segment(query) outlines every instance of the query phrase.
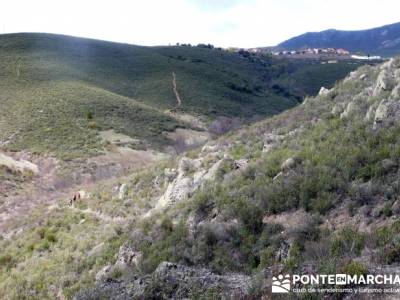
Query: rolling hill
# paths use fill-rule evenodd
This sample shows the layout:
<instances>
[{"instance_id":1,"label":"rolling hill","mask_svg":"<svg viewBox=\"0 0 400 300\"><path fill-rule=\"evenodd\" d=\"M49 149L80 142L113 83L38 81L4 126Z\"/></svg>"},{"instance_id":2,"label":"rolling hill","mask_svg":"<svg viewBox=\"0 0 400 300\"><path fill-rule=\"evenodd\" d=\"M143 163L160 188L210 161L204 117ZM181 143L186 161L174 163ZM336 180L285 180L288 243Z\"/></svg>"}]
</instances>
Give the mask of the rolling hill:
<instances>
[{"instance_id":1,"label":"rolling hill","mask_svg":"<svg viewBox=\"0 0 400 300\"><path fill-rule=\"evenodd\" d=\"M354 53L360 52L364 54L379 55L386 57L400 54L400 23L392 24L372 29L353 31L347 31L331 29L319 32L309 32L292 38L280 43L277 47L282 49L293 50L305 48L325 48L329 47L338 48L344 48Z\"/></svg>"},{"instance_id":2,"label":"rolling hill","mask_svg":"<svg viewBox=\"0 0 400 300\"><path fill-rule=\"evenodd\" d=\"M50 153L64 159L93 156L101 152L104 146L98 132L111 129L141 141L142 146L159 149L173 143L165 133L180 128L197 128L181 116L189 115L207 122L219 116L251 120L255 115L262 116L273 115L297 104L305 94L305 90L316 93L321 85L331 85L357 66L341 65L341 71L328 75L320 85L318 75L311 89L297 88L296 79L289 83L287 78L292 73L310 66L274 59L268 56L243 55L206 47L175 46L171 47L145 47L57 35L33 33L0 35L0 147L6 150L18 151L24 150L36 153ZM177 108L172 81L175 73L177 88L183 103ZM280 86L274 89L271 85Z\"/></svg>"}]
</instances>

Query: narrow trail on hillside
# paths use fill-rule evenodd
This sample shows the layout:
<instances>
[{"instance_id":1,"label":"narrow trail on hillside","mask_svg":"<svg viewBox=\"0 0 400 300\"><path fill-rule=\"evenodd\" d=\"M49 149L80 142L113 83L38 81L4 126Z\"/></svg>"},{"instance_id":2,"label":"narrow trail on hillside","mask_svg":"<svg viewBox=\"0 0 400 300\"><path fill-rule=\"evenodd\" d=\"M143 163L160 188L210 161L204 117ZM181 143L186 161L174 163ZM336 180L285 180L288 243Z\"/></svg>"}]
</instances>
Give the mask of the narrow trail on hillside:
<instances>
[{"instance_id":1,"label":"narrow trail on hillside","mask_svg":"<svg viewBox=\"0 0 400 300\"><path fill-rule=\"evenodd\" d=\"M76 207L72 206L68 206L68 208L76 212L92 215L103 221L111 223L122 223L128 219L124 217L113 217L106 214L102 213L98 211L95 211L89 208L84 209L80 209Z\"/></svg>"},{"instance_id":2,"label":"narrow trail on hillside","mask_svg":"<svg viewBox=\"0 0 400 300\"><path fill-rule=\"evenodd\" d=\"M173 89L176 99L176 106L174 107L175 109L180 107L182 103L180 96L177 89L176 76L174 72L172 72L172 76L173 80L172 81Z\"/></svg>"},{"instance_id":3,"label":"narrow trail on hillside","mask_svg":"<svg viewBox=\"0 0 400 300\"><path fill-rule=\"evenodd\" d=\"M78 165L67 173L58 173L61 168L58 161L50 157L41 157L35 158L22 156L20 157L13 156L17 160L23 158L38 165L39 169L39 173L29 181L25 183L15 192L9 194L3 197L0 193L0 237L10 238L12 235L25 229L27 224L20 222L22 216L29 216L36 208L47 207L51 208L62 207L67 204L73 195L79 191L87 192L95 189L97 185L112 184L117 177L121 179L135 171L135 172L145 168L162 159L162 157L157 157L153 160L142 156L137 160L131 161L122 160L115 163L108 161L109 165L101 166L101 161L92 161L96 166L100 166L103 168L98 170L99 174L95 173L88 177L82 165ZM81 212L95 216L104 221L110 223L121 223L127 220L123 217L111 216L89 208L81 211ZM106 158L102 158L103 164ZM74 211L80 209L74 207Z\"/></svg>"}]
</instances>

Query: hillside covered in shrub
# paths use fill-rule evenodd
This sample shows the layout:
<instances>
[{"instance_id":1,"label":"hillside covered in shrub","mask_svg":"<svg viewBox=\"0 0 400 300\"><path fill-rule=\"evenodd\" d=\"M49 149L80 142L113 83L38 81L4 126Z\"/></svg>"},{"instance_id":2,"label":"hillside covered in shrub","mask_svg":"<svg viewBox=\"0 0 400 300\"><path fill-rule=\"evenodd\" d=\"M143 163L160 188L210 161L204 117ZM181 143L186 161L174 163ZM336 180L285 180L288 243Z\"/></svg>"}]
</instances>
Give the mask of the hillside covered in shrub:
<instances>
[{"instance_id":1,"label":"hillside covered in shrub","mask_svg":"<svg viewBox=\"0 0 400 300\"><path fill-rule=\"evenodd\" d=\"M161 150L173 144L167 134L178 128L200 129L190 120L197 119L207 124L218 117L236 118L245 123L278 113L299 103L304 95L316 93L322 85L330 86L337 80L342 79L349 70L354 69L357 65L340 64L338 72L325 72L329 76L319 81L320 70L309 69L311 73L316 74L316 81L311 84L302 82L294 77L292 81L286 78L292 73L310 66L276 59L266 55L252 55L245 51L232 53L219 48L196 46L145 47L57 35L29 33L0 35L0 146L6 150L18 151L23 150L41 154L46 153L65 159L88 157L99 154L104 148L98 132L111 129L139 140L150 148ZM178 105L173 89L173 77L182 102ZM284 74L286 79L281 83Z\"/></svg>"},{"instance_id":2,"label":"hillside covered in shrub","mask_svg":"<svg viewBox=\"0 0 400 300\"><path fill-rule=\"evenodd\" d=\"M274 272L299 272L363 274L377 269L398 272L400 260L400 225L397 218L400 214L399 186L400 146L400 62L398 58L377 66L362 66L329 90L322 90L318 96L308 98L300 105L273 117L212 140L202 147L185 153L173 160L164 161L125 177L92 187L85 198L72 208L62 201L51 207L39 207L25 220L15 220L17 227L24 230L0 240L1 257L0 290L10 299L53 299L59 297L70 299L112 299L231 298L261 297L269 292L269 276Z\"/></svg>"}]
</instances>

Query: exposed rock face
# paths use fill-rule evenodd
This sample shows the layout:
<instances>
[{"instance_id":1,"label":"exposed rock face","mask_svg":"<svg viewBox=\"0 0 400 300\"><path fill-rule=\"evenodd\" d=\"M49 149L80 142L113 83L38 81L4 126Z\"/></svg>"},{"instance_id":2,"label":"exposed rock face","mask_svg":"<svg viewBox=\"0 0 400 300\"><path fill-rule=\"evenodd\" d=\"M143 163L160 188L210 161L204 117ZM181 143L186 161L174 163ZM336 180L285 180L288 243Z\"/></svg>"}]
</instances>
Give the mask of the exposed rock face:
<instances>
[{"instance_id":1,"label":"exposed rock face","mask_svg":"<svg viewBox=\"0 0 400 300\"><path fill-rule=\"evenodd\" d=\"M118 196L118 198L121 200L123 200L125 197L127 193L127 185L128 184L124 183L119 187Z\"/></svg>"},{"instance_id":2,"label":"exposed rock face","mask_svg":"<svg viewBox=\"0 0 400 300\"><path fill-rule=\"evenodd\" d=\"M391 97L392 99L396 99L399 100L400 96L400 84L399 84L392 90Z\"/></svg>"},{"instance_id":3,"label":"exposed rock face","mask_svg":"<svg viewBox=\"0 0 400 300\"><path fill-rule=\"evenodd\" d=\"M356 106L355 102L352 101L347 104L349 105L347 105L345 110L341 113L340 117L341 119L349 117L349 116L352 112L356 110Z\"/></svg>"},{"instance_id":4,"label":"exposed rock face","mask_svg":"<svg viewBox=\"0 0 400 300\"><path fill-rule=\"evenodd\" d=\"M33 173L34 174L38 174L39 172L38 166L35 164L26 160L20 159L22 160L16 160L10 156L6 155L7 154L0 153L0 166L4 166L12 170L15 170L19 172L23 172L28 171Z\"/></svg>"},{"instance_id":5,"label":"exposed rock face","mask_svg":"<svg viewBox=\"0 0 400 300\"><path fill-rule=\"evenodd\" d=\"M357 79L358 73L357 71L353 71L351 72L350 72L348 76L344 79L344 83L345 82L355 79L356 77Z\"/></svg>"},{"instance_id":6,"label":"exposed rock face","mask_svg":"<svg viewBox=\"0 0 400 300\"><path fill-rule=\"evenodd\" d=\"M120 247L117 260L115 266L122 268L124 268L128 266L137 266L138 263L142 256L142 254L140 251L136 251L131 247L127 244L125 244Z\"/></svg>"},{"instance_id":7,"label":"exposed rock face","mask_svg":"<svg viewBox=\"0 0 400 300\"><path fill-rule=\"evenodd\" d=\"M374 124L373 128L378 129L382 127L386 127L391 126L399 121L400 115L400 102L392 100L388 100L384 99L380 103L376 110L374 120Z\"/></svg>"},{"instance_id":8,"label":"exposed rock face","mask_svg":"<svg viewBox=\"0 0 400 300\"><path fill-rule=\"evenodd\" d=\"M387 90L388 73L386 70L382 70L377 79L375 87L373 92L373 96L377 96L383 91Z\"/></svg>"},{"instance_id":9,"label":"exposed rock face","mask_svg":"<svg viewBox=\"0 0 400 300\"><path fill-rule=\"evenodd\" d=\"M330 90L324 87L321 87L318 95L323 96L325 96L329 94Z\"/></svg>"},{"instance_id":10,"label":"exposed rock face","mask_svg":"<svg viewBox=\"0 0 400 300\"><path fill-rule=\"evenodd\" d=\"M347 103L347 105L342 113L341 113L340 117L341 119L346 118L348 118L355 114L364 113L368 110L369 107L367 102L368 100L368 91L364 90L358 94L353 97L350 102ZM346 105L343 103L339 104L343 107Z\"/></svg>"},{"instance_id":11,"label":"exposed rock face","mask_svg":"<svg viewBox=\"0 0 400 300\"><path fill-rule=\"evenodd\" d=\"M237 274L219 275L213 273L206 269L198 268L193 268L168 262L162 262L151 276L146 276L139 278L135 278L131 281L107 281L100 284L96 287L82 292L75 296L74 300L105 299L113 299L117 300L128 299L185 299L193 297L197 295L202 297L213 290L218 290L222 299L245 299L251 283L251 276Z\"/></svg>"},{"instance_id":12,"label":"exposed rock face","mask_svg":"<svg viewBox=\"0 0 400 300\"><path fill-rule=\"evenodd\" d=\"M390 90L394 88L395 80L395 76L393 72L393 63L394 62L390 61L389 62L382 65L381 70L377 78L373 92L373 96L379 96L382 92Z\"/></svg>"},{"instance_id":13,"label":"exposed rock face","mask_svg":"<svg viewBox=\"0 0 400 300\"><path fill-rule=\"evenodd\" d=\"M335 115L339 115L340 114L344 111L345 107L346 106L342 103L338 103L337 105L336 103L332 109L331 113Z\"/></svg>"},{"instance_id":14,"label":"exposed rock face","mask_svg":"<svg viewBox=\"0 0 400 300\"><path fill-rule=\"evenodd\" d=\"M222 161L223 160L219 160L208 169L202 168L202 159L192 159L184 157L180 160L177 172L173 171L169 169L164 171L165 174L171 174L170 178L176 176L168 185L165 192L160 198L155 208L158 209L168 206L183 200L188 197L202 185L205 181L213 179Z\"/></svg>"}]
</instances>

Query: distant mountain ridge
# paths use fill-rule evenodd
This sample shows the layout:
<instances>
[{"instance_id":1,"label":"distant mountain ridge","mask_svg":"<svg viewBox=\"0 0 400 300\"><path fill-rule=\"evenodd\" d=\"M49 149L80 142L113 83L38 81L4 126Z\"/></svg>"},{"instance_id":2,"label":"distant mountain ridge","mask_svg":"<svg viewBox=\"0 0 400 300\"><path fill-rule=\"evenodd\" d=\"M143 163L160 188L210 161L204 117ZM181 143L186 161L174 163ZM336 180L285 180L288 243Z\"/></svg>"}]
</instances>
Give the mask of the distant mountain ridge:
<instances>
[{"instance_id":1,"label":"distant mountain ridge","mask_svg":"<svg viewBox=\"0 0 400 300\"><path fill-rule=\"evenodd\" d=\"M281 49L292 50L311 47L312 48L322 48L327 47L340 48L344 48L354 53L359 52L366 54L386 56L391 56L400 54L400 22L393 24L387 25L380 27L365 30L347 31L331 29L319 32L310 32L291 38L276 46Z\"/></svg>"}]
</instances>

